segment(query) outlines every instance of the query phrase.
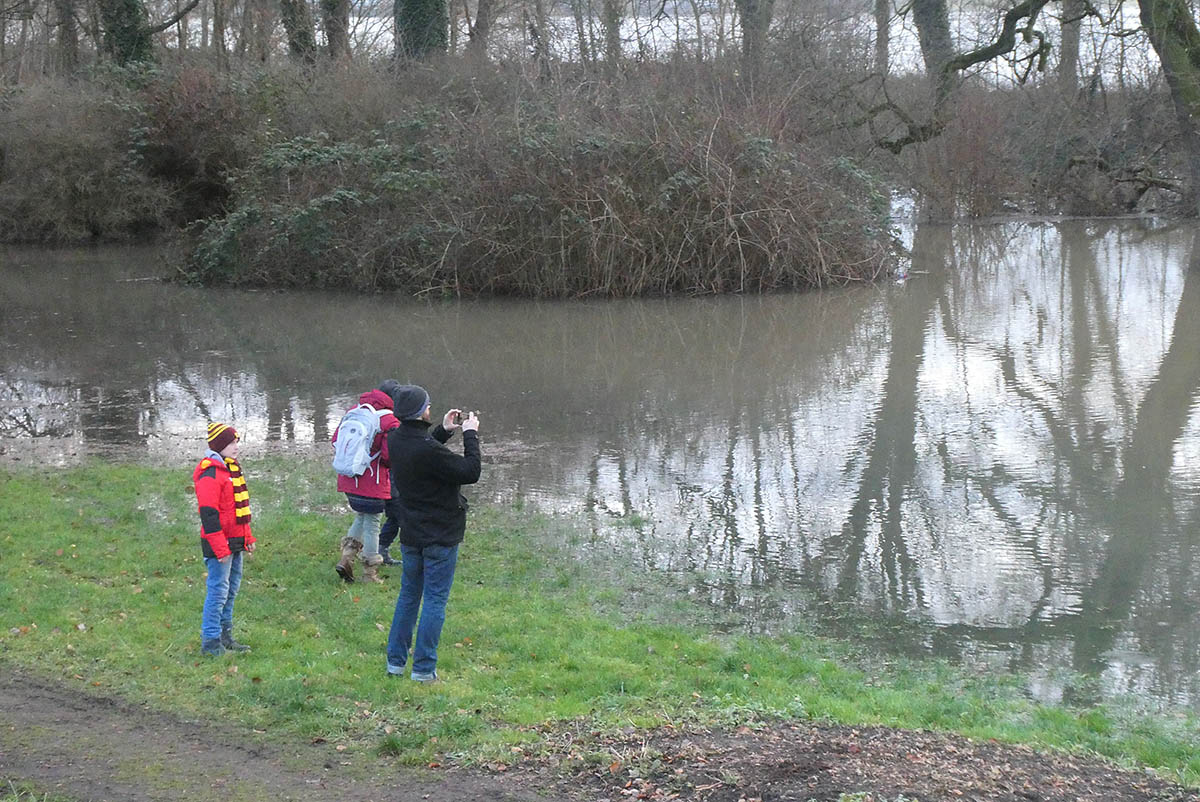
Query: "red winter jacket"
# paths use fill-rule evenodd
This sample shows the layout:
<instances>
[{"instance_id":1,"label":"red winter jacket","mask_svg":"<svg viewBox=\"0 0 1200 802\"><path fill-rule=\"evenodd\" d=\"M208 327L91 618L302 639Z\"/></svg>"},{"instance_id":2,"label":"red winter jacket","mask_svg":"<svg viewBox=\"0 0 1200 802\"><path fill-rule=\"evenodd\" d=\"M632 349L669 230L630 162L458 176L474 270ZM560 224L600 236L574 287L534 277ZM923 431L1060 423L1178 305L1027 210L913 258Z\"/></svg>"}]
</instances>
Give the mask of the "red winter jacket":
<instances>
[{"instance_id":1,"label":"red winter jacket","mask_svg":"<svg viewBox=\"0 0 1200 802\"><path fill-rule=\"evenodd\" d=\"M385 392L376 389L360 394L359 404L369 404L377 410L390 410L380 417L380 434L376 435L371 447L371 452L380 454L362 475L355 477L337 475L337 492L349 493L370 498L387 499L391 497L390 465L386 433L400 425L398 419L389 411L393 409L393 401ZM336 428L330 441L335 443L337 439Z\"/></svg>"},{"instance_id":2,"label":"red winter jacket","mask_svg":"<svg viewBox=\"0 0 1200 802\"><path fill-rule=\"evenodd\" d=\"M249 522L238 523L235 509L234 489L229 469L222 461L205 456L194 469L193 479L201 523L201 548L204 556L221 559L237 551L244 551L246 546L255 542Z\"/></svg>"}]
</instances>

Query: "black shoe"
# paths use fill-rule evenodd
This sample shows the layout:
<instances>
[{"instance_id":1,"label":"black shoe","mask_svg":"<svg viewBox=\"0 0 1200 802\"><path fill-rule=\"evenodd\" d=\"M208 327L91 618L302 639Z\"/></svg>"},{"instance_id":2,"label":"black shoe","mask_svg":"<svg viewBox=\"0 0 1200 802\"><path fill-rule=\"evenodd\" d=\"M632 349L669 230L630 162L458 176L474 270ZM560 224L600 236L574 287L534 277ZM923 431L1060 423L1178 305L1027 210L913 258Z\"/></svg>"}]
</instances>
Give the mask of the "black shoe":
<instances>
[{"instance_id":1,"label":"black shoe","mask_svg":"<svg viewBox=\"0 0 1200 802\"><path fill-rule=\"evenodd\" d=\"M219 639L207 639L202 640L201 655L217 657L221 656L225 653L225 649L222 645Z\"/></svg>"},{"instance_id":2,"label":"black shoe","mask_svg":"<svg viewBox=\"0 0 1200 802\"><path fill-rule=\"evenodd\" d=\"M394 566L403 564L401 563L403 562L393 559L390 555L388 548L381 548L379 552L383 559L382 565Z\"/></svg>"},{"instance_id":3,"label":"black shoe","mask_svg":"<svg viewBox=\"0 0 1200 802\"><path fill-rule=\"evenodd\" d=\"M233 639L230 629L222 632L220 639L220 644L226 651L237 652L246 652L250 651L250 647L244 644L240 643Z\"/></svg>"}]
</instances>

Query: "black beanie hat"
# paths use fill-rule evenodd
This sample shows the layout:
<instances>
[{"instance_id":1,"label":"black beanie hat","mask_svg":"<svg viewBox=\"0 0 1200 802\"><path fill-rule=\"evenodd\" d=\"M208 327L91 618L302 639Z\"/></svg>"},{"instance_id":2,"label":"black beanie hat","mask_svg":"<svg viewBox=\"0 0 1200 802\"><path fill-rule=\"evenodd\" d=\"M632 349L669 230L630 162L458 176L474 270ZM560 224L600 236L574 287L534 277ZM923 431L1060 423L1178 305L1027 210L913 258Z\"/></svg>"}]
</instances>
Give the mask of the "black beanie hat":
<instances>
[{"instance_id":1,"label":"black beanie hat","mask_svg":"<svg viewBox=\"0 0 1200 802\"><path fill-rule=\"evenodd\" d=\"M396 393L402 386L398 380L394 379L386 379L379 385L378 389L394 399Z\"/></svg>"},{"instance_id":2,"label":"black beanie hat","mask_svg":"<svg viewBox=\"0 0 1200 802\"><path fill-rule=\"evenodd\" d=\"M396 417L402 420L418 420L429 404L429 395L425 389L416 385L402 385L392 394L393 402L393 411Z\"/></svg>"}]
</instances>

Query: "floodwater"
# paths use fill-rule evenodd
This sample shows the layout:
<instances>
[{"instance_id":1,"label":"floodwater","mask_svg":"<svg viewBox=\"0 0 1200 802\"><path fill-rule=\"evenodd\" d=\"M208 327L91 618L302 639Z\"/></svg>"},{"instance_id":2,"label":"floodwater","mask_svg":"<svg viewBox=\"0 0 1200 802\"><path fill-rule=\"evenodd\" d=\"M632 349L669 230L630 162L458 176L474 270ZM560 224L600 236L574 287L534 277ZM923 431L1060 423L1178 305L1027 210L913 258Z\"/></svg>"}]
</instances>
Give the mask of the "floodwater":
<instances>
[{"instance_id":1,"label":"floodwater","mask_svg":"<svg viewBox=\"0 0 1200 802\"><path fill-rule=\"evenodd\" d=\"M612 559L650 567L676 586L760 632L800 627L850 636L898 652L945 655L996 671L1020 671L1036 698L1080 702L1129 696L1151 705L1200 710L1200 414L1200 227L1127 220L918 227L912 233L913 260L907 281L801 295L613 302L439 301L329 293L207 290L159 282L162 256L153 250L0 250L0 463L63 465L92 456L182 465L196 456L207 420L228 420L244 433L246 455L278 450L328 454L328 435L357 393L389 377L426 385L438 412L451 405L480 409L486 473L474 496L574 514L591 532L587 547L608 549Z\"/></svg>"}]
</instances>

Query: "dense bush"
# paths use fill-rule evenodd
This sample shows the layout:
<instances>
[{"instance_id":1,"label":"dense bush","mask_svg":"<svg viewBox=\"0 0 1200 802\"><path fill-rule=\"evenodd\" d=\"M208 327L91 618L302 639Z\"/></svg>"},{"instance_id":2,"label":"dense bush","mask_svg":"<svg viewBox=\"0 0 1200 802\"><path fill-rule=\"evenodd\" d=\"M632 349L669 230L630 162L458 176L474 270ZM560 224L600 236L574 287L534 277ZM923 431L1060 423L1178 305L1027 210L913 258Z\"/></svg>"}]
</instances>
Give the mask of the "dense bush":
<instances>
[{"instance_id":1,"label":"dense bush","mask_svg":"<svg viewBox=\"0 0 1200 802\"><path fill-rule=\"evenodd\" d=\"M192 272L199 280L264 285L338 286L361 289L398 288L409 292L515 294L559 296L729 292L793 288L875 277L885 263L889 248L885 201L867 176L847 160L771 139L754 103L729 104L678 92L666 97L648 83L628 85L618 100L607 94L538 92L486 104L392 105L393 117L376 130L296 137L276 143L232 180L236 201L228 214L209 221L200 234Z\"/></svg>"},{"instance_id":2,"label":"dense bush","mask_svg":"<svg viewBox=\"0 0 1200 802\"><path fill-rule=\"evenodd\" d=\"M113 93L97 85L69 86L46 83L24 87L6 98L0 134L0 240L8 242L69 243L98 239L120 240L152 235L165 227L176 208L170 185L149 175L141 153L142 109L127 96Z\"/></svg>"},{"instance_id":3,"label":"dense bush","mask_svg":"<svg viewBox=\"0 0 1200 802\"><path fill-rule=\"evenodd\" d=\"M3 101L0 144L0 242L70 243L144 239L177 232L182 225L220 211L227 198L226 173L245 162L256 146L267 107L253 100L240 81L204 70L184 67L168 70L138 68L105 70L90 81L68 82L45 81L14 88Z\"/></svg>"},{"instance_id":4,"label":"dense bush","mask_svg":"<svg viewBox=\"0 0 1200 802\"><path fill-rule=\"evenodd\" d=\"M839 48L781 47L751 87L732 62L631 63L612 83L570 64L527 75L527 64L485 65L446 61L394 69L355 64L309 70L283 65L252 72L214 70L200 61L96 75L88 82L27 84L0 95L0 240L60 243L183 235L189 277L197 281L268 286L319 286L445 294L621 295L771 290L869 278L885 267L891 248L885 186L914 194L924 215L952 217L1021 213L1114 214L1170 204L1172 177L1184 172L1172 159L1170 103L1159 86L1065 95L1055 83L1000 91L965 82L957 94L948 126L939 137L894 156L873 143L900 119L863 113L880 99L880 88L834 58ZM890 79L887 96L920 121L929 91L917 76Z\"/></svg>"},{"instance_id":5,"label":"dense bush","mask_svg":"<svg viewBox=\"0 0 1200 802\"><path fill-rule=\"evenodd\" d=\"M952 118L942 136L906 151L895 179L913 188L933 217L974 218L1016 213L1059 214L1104 216L1164 209L1180 201L1179 192L1161 191L1187 172L1170 143L1176 132L1170 100L1164 89L1131 88L1121 93L1063 93L1056 84L1033 88L998 90L967 85L958 95Z\"/></svg>"}]
</instances>

